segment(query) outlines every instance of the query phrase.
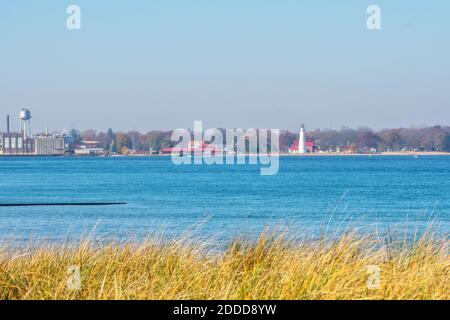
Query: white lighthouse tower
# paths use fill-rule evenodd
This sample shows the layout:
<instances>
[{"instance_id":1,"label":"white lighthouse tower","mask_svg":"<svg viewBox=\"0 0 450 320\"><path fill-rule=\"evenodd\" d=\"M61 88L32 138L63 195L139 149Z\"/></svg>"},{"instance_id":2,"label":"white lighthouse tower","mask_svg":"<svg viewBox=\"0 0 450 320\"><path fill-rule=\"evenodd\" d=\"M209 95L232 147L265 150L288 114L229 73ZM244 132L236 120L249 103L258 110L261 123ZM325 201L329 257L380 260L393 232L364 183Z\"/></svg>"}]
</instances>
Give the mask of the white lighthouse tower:
<instances>
[{"instance_id":1,"label":"white lighthouse tower","mask_svg":"<svg viewBox=\"0 0 450 320\"><path fill-rule=\"evenodd\" d=\"M298 150L299 154L306 154L306 141L304 125L302 124L300 131L299 138L299 143Z\"/></svg>"}]
</instances>

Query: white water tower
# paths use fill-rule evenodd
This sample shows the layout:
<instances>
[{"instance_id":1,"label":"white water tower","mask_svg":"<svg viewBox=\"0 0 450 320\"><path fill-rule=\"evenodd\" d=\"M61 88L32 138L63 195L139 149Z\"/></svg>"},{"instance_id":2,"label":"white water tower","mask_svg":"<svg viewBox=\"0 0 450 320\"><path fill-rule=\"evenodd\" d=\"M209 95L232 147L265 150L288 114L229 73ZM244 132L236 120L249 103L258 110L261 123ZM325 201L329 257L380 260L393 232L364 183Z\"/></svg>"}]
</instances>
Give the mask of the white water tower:
<instances>
[{"instance_id":1,"label":"white water tower","mask_svg":"<svg viewBox=\"0 0 450 320\"><path fill-rule=\"evenodd\" d=\"M21 110L19 115L20 121L20 130L24 138L24 139L31 138L31 126L30 128L31 111L25 108Z\"/></svg>"}]
</instances>

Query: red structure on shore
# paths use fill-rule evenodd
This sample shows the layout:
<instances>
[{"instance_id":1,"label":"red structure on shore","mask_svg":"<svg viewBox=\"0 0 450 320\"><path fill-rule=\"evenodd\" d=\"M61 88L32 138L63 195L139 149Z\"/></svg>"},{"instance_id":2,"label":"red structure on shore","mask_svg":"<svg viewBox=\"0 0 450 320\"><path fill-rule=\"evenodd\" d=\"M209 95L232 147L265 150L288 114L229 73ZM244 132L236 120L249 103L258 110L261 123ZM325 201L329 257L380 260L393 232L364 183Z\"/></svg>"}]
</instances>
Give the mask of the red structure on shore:
<instances>
[{"instance_id":1,"label":"red structure on shore","mask_svg":"<svg viewBox=\"0 0 450 320\"><path fill-rule=\"evenodd\" d=\"M308 153L313 153L318 152L318 148L317 144L316 146L314 141L308 140L310 141L306 141L305 145ZM299 143L299 141L295 141L292 145L289 150L289 152L294 153L298 153Z\"/></svg>"}]
</instances>

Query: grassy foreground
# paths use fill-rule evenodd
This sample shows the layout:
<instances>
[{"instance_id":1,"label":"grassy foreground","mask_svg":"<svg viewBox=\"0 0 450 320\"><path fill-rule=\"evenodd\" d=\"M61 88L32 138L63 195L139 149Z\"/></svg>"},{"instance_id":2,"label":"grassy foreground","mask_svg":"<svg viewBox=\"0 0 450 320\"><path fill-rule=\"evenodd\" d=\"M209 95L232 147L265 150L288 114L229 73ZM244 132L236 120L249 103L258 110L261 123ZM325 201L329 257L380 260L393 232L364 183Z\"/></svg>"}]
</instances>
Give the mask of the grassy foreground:
<instances>
[{"instance_id":1,"label":"grassy foreground","mask_svg":"<svg viewBox=\"0 0 450 320\"><path fill-rule=\"evenodd\" d=\"M282 237L263 236L257 241L236 240L220 253L211 253L200 246L181 241L169 243L160 241L149 241L139 244L117 244L99 245L87 240L76 246L48 247L23 250L0 248L0 299L450 299L450 263L447 240L422 240L411 246L387 244L382 241L375 241L348 236L332 242L319 241L301 244L289 241ZM76 279L78 267L80 274L80 282Z\"/></svg>"}]
</instances>

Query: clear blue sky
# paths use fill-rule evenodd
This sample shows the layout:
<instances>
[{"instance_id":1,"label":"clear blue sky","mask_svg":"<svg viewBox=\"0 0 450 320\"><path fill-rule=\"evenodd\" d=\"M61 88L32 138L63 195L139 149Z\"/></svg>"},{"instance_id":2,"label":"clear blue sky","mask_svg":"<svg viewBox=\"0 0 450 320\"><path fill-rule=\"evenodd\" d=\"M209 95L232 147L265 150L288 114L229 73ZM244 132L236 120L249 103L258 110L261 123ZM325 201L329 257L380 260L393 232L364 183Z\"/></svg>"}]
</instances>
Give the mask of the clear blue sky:
<instances>
[{"instance_id":1,"label":"clear blue sky","mask_svg":"<svg viewBox=\"0 0 450 320\"><path fill-rule=\"evenodd\" d=\"M261 127L296 129L304 122L309 130L316 127L367 126L375 128L439 124L450 124L450 1L308 0L177 0L105 1L5 0L0 2L0 130L4 129L3 119L9 112L15 121L20 108L27 106L33 111L32 125L36 130L51 129L87 128L124 130L134 128L141 130L193 127L193 120L203 120L206 127ZM82 31L66 30L66 7L71 4L80 5L82 12ZM382 8L382 31L369 31L366 27L366 9L372 3Z\"/></svg>"}]
</instances>

